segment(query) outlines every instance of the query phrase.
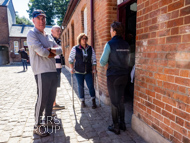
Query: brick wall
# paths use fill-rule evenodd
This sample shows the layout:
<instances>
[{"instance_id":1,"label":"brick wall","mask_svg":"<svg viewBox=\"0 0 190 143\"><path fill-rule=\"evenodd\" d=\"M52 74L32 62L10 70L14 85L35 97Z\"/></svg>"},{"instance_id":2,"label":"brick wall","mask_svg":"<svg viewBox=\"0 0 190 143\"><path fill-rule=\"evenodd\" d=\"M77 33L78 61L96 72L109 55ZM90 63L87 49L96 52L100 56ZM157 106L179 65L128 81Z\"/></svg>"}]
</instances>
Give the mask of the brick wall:
<instances>
[{"instance_id":1,"label":"brick wall","mask_svg":"<svg viewBox=\"0 0 190 143\"><path fill-rule=\"evenodd\" d=\"M8 44L9 42L9 35L8 24L7 11L7 7L2 7L1 5L0 10L0 14L1 12L0 19L0 26L1 24L0 29L0 38L1 36L0 40L0 44Z\"/></svg>"},{"instance_id":2,"label":"brick wall","mask_svg":"<svg viewBox=\"0 0 190 143\"><path fill-rule=\"evenodd\" d=\"M99 60L103 51L104 45L111 39L110 32L110 24L115 20L117 20L117 0L102 0L100 1L94 0L94 48L96 53L97 59L97 67L99 79L99 85L100 95L104 96L108 96L107 86L106 79L106 72L107 68L106 67L104 68L100 67ZM73 45L72 42L73 38L72 29L72 25L74 25L74 45L78 44L77 43L77 36L82 32L84 32L83 23L82 18L83 20L83 14L82 12L85 7L87 7L87 28L88 32L87 33L89 39L87 43L91 44L91 17L90 4L90 0L81 0L75 11L68 24L64 30L62 34L63 43L63 49L65 53L66 65L67 66L69 66L68 59L70 51ZM68 41L68 28L70 37L69 44ZM64 38L67 37L66 39Z\"/></svg>"},{"instance_id":3,"label":"brick wall","mask_svg":"<svg viewBox=\"0 0 190 143\"><path fill-rule=\"evenodd\" d=\"M81 0L74 13L71 18L69 22L66 26L63 32L62 33L63 44L62 46L63 50L65 53L65 58L66 66L70 67L69 66L68 58L69 58L70 51L74 45L77 45L77 37L79 34L84 32L82 19L83 19L82 12L86 6L87 8L87 27L88 43L91 44L91 30L90 25L91 27L90 19L91 21L90 12L90 0ZM74 27L74 31L72 27L72 25ZM69 33L69 39L68 36L68 31Z\"/></svg>"},{"instance_id":4,"label":"brick wall","mask_svg":"<svg viewBox=\"0 0 190 143\"><path fill-rule=\"evenodd\" d=\"M190 143L190 69L190 31L190 0L138 0L137 20L136 65L136 71L134 105L134 114L155 130L166 138L175 143Z\"/></svg>"},{"instance_id":5,"label":"brick wall","mask_svg":"<svg viewBox=\"0 0 190 143\"><path fill-rule=\"evenodd\" d=\"M95 19L94 26L94 39L96 55L97 61L98 79L100 94L100 95L104 96L108 96L107 83L107 79L106 75L107 67L101 67L99 62L102 54L103 53L103 49L106 43L110 40L111 40L110 30L110 26L113 21L117 20L117 0L105 0L97 1L95 0L94 3L94 15Z\"/></svg>"}]
</instances>

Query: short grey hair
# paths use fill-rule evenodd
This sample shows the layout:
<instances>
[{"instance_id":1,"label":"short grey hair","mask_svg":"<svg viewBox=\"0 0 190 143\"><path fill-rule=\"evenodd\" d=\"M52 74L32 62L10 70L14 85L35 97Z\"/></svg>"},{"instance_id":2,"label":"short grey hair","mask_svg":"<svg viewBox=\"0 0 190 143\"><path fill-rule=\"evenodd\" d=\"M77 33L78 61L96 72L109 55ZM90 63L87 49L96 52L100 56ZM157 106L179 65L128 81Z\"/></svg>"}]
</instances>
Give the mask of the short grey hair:
<instances>
[{"instance_id":1,"label":"short grey hair","mask_svg":"<svg viewBox=\"0 0 190 143\"><path fill-rule=\"evenodd\" d=\"M59 28L61 29L61 27L57 25L54 25L52 28L52 29Z\"/></svg>"}]
</instances>

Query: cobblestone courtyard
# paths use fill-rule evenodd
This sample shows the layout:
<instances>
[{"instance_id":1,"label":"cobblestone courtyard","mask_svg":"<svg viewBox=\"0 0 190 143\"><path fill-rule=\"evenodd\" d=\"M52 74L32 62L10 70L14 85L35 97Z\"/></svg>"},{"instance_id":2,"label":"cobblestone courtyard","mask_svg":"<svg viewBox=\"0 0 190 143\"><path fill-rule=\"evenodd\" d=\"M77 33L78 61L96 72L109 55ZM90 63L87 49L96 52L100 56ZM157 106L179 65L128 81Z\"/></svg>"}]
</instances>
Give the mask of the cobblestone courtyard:
<instances>
[{"instance_id":1,"label":"cobblestone courtyard","mask_svg":"<svg viewBox=\"0 0 190 143\"><path fill-rule=\"evenodd\" d=\"M42 138L36 135L33 135L34 115L34 108L36 100L37 94L36 89L36 85L33 74L30 66L28 72L22 72L22 66L16 65L12 66L0 66L0 133L0 143L4 142L13 143L81 143L145 143L142 138L137 135L130 127L130 118L127 118L127 131L125 132L121 131L121 135L117 135L107 130L108 125L111 124L110 107L107 105L102 104L102 107L98 107L97 109L91 109L91 102L90 98L88 94L88 90L85 89L87 107L83 109L80 108L80 103L76 93L77 93L77 88L76 79L74 79L75 101L75 107L73 110L72 101L72 94L70 82L70 74L64 67L62 71L61 88L58 89L57 97L56 99L58 104L66 106L66 109L56 111L57 116L61 123L62 127L58 130L50 130L51 134L50 136ZM126 114L131 114L132 113L126 111Z\"/></svg>"}]
</instances>

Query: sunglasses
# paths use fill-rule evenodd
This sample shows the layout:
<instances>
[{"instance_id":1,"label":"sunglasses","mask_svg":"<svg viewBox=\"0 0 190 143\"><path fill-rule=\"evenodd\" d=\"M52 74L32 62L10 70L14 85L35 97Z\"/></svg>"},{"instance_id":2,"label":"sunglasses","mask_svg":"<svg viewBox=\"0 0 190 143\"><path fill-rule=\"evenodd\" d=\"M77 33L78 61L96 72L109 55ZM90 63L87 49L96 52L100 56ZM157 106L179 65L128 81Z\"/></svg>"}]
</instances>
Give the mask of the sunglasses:
<instances>
[{"instance_id":1,"label":"sunglasses","mask_svg":"<svg viewBox=\"0 0 190 143\"><path fill-rule=\"evenodd\" d=\"M82 38L82 40L89 40L86 38Z\"/></svg>"}]
</instances>

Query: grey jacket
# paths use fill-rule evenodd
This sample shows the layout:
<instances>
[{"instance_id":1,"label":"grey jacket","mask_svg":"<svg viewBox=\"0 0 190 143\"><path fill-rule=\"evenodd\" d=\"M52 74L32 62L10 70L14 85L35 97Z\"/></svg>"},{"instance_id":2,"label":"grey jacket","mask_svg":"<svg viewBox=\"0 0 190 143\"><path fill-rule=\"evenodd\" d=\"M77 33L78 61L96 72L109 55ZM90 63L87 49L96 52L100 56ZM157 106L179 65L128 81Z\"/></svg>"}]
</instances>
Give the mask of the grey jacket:
<instances>
[{"instance_id":1,"label":"grey jacket","mask_svg":"<svg viewBox=\"0 0 190 143\"><path fill-rule=\"evenodd\" d=\"M30 61L32 69L35 75L43 73L52 72L56 72L55 61L55 59L53 58L48 58L49 54L50 54L47 48L49 48L53 47L58 46L56 49L56 55L58 55L62 54L62 50L61 46L57 45L52 36L46 33L42 33L38 30L35 28L31 30L30 30L27 35L27 42L29 49Z\"/></svg>"}]
</instances>

